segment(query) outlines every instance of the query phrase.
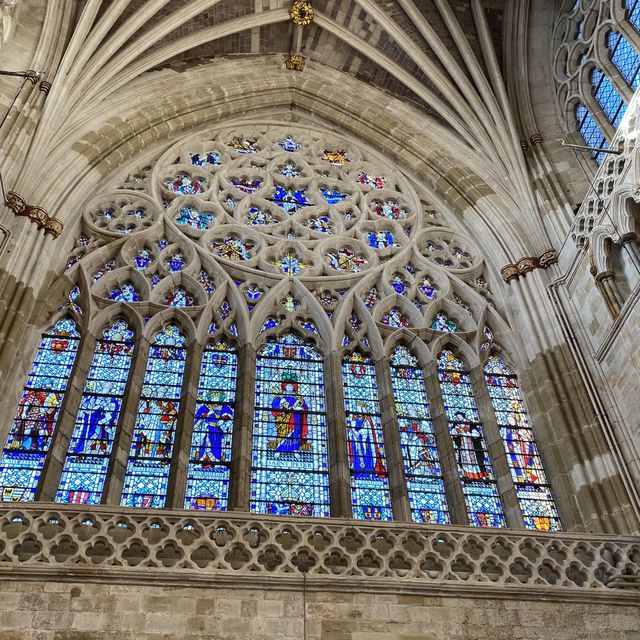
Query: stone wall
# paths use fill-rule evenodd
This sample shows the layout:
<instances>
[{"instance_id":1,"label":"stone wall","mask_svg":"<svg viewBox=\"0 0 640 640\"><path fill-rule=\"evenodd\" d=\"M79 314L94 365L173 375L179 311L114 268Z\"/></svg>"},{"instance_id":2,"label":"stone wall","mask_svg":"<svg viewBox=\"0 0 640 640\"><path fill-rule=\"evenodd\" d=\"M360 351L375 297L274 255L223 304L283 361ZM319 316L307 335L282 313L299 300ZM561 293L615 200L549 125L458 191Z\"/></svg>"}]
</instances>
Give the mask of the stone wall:
<instances>
[{"instance_id":1,"label":"stone wall","mask_svg":"<svg viewBox=\"0 0 640 640\"><path fill-rule=\"evenodd\" d=\"M0 640L153 640L166 639L213 640L286 639L305 638L305 597L302 588L287 590L270 589L206 588L156 586L152 578L143 585L96 584L81 582L35 582L3 580L0 584ZM599 604L545 599L531 600L471 598L360 593L318 592L309 590L306 596L306 639L311 640L567 640L637 640L640 618L637 603L618 605L610 601Z\"/></svg>"}]
</instances>

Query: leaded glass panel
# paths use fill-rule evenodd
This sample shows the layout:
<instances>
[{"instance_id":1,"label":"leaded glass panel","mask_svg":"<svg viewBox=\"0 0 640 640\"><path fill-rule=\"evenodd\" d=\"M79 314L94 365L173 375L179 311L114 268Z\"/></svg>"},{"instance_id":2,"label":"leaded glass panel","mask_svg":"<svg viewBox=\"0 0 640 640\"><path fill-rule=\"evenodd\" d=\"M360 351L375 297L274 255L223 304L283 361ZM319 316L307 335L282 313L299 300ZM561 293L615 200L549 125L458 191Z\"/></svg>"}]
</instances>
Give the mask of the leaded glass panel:
<instances>
[{"instance_id":1,"label":"leaded glass panel","mask_svg":"<svg viewBox=\"0 0 640 640\"><path fill-rule=\"evenodd\" d=\"M374 364L368 359L357 352L343 359L342 369L344 389L348 457L351 479L352 512L354 518L366 520L392 520L393 516L391 505L378 393Z\"/></svg>"},{"instance_id":2,"label":"leaded glass panel","mask_svg":"<svg viewBox=\"0 0 640 640\"><path fill-rule=\"evenodd\" d=\"M257 359L251 485L251 511L279 515L308 516L330 516L325 390L323 376L323 360L321 355L296 335L289 333L268 344L261 350Z\"/></svg>"},{"instance_id":3,"label":"leaded glass panel","mask_svg":"<svg viewBox=\"0 0 640 640\"><path fill-rule=\"evenodd\" d=\"M506 524L483 431L483 426L480 421L470 377L463 364L450 350L444 350L438 358L438 373L450 432L456 453L458 470L462 485L469 522L472 526L483 527L505 527Z\"/></svg>"},{"instance_id":4,"label":"leaded glass panel","mask_svg":"<svg viewBox=\"0 0 640 640\"><path fill-rule=\"evenodd\" d=\"M37 486L59 419L61 407L77 355L80 337L74 321L68 318L58 321L54 327L44 335L23 392L0 462L0 491L5 502L34 500Z\"/></svg>"},{"instance_id":5,"label":"leaded glass panel","mask_svg":"<svg viewBox=\"0 0 640 640\"><path fill-rule=\"evenodd\" d=\"M237 375L237 357L235 350L223 343L208 345L203 352L188 471L186 494L183 506L188 509L207 510L226 510L228 506L229 474L234 418L235 394Z\"/></svg>"},{"instance_id":6,"label":"leaded glass panel","mask_svg":"<svg viewBox=\"0 0 640 640\"><path fill-rule=\"evenodd\" d=\"M100 504L121 411L134 350L133 340L134 334L124 320L117 320L103 332L101 339L97 342L84 391L77 414L56 498L56 502L82 504Z\"/></svg>"},{"instance_id":7,"label":"leaded glass panel","mask_svg":"<svg viewBox=\"0 0 640 640\"><path fill-rule=\"evenodd\" d=\"M516 491L527 528L544 531L561 531L561 524L544 470L516 376L506 365L502 358L493 356L488 361L484 371L486 380L507 456L512 477L516 486Z\"/></svg>"},{"instance_id":8,"label":"leaded glass panel","mask_svg":"<svg viewBox=\"0 0 640 640\"><path fill-rule=\"evenodd\" d=\"M185 339L177 325L168 325L155 339L151 346L139 404L125 477L121 506L164 508L166 498L170 464L176 430L186 356Z\"/></svg>"},{"instance_id":9,"label":"leaded glass panel","mask_svg":"<svg viewBox=\"0 0 640 640\"><path fill-rule=\"evenodd\" d=\"M391 356L391 376L400 436L404 467L413 521L420 522L447 524L451 522L445 495L440 459L436 443L424 381L424 375L416 359L405 346L398 346Z\"/></svg>"}]
</instances>

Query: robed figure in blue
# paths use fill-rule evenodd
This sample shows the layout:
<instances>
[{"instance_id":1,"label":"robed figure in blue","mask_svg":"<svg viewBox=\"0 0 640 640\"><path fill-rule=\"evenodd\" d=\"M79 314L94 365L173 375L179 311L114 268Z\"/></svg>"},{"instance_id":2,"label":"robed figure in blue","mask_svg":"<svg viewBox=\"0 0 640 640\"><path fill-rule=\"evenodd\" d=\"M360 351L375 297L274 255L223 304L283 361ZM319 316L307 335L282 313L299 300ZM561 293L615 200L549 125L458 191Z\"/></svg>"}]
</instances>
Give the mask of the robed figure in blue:
<instances>
[{"instance_id":1,"label":"robed figure in blue","mask_svg":"<svg viewBox=\"0 0 640 640\"><path fill-rule=\"evenodd\" d=\"M204 436L198 449L196 459L208 467L216 462L226 462L227 458L224 450L224 441L227 434L221 426L226 422L233 419L233 411L232 407L224 402L224 394L218 398L222 404L207 403L200 405L195 414L195 421L196 427L200 426Z\"/></svg>"},{"instance_id":2,"label":"robed figure in blue","mask_svg":"<svg viewBox=\"0 0 640 640\"><path fill-rule=\"evenodd\" d=\"M386 476L386 470L374 423L371 416L361 413L351 415L347 423L348 434L348 452L351 469L355 472L375 473L381 477Z\"/></svg>"}]
</instances>

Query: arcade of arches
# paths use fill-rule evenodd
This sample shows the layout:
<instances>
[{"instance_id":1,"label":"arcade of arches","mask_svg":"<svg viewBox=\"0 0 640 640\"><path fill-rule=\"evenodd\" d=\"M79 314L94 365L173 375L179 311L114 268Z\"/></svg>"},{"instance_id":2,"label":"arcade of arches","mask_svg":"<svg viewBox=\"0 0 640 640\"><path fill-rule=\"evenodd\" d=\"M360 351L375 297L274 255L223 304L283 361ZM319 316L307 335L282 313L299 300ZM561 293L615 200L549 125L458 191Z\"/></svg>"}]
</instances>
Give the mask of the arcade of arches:
<instances>
[{"instance_id":1,"label":"arcade of arches","mask_svg":"<svg viewBox=\"0 0 640 640\"><path fill-rule=\"evenodd\" d=\"M390 0L233 0L68 0L0 0L0 66L19 75L0 75L0 165L4 202L0 222L0 638L137 638L471 639L635 638L640 628L640 395L640 196L637 87L640 74L640 2L629 0Z\"/></svg>"}]
</instances>

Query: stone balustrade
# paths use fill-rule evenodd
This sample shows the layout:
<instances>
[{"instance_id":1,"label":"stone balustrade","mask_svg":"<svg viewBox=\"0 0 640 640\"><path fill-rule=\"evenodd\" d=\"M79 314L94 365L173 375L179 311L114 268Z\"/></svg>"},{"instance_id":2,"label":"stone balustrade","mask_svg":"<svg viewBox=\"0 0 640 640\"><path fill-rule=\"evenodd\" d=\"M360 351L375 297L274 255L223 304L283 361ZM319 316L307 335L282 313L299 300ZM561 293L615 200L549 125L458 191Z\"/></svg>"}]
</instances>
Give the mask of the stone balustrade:
<instances>
[{"instance_id":1,"label":"stone balustrade","mask_svg":"<svg viewBox=\"0 0 640 640\"><path fill-rule=\"evenodd\" d=\"M210 584L269 585L273 588L290 588L305 578L310 588L413 593L504 593L546 597L556 591L556 597L586 599L606 597L640 599L640 538L578 534L549 534L508 530L483 530L459 527L418 525L406 523L367 523L336 519L285 519L238 513L194 513L182 511L159 511L49 504L0 506L0 574L7 579L41 579L139 582L146 579L167 584Z\"/></svg>"}]
</instances>

